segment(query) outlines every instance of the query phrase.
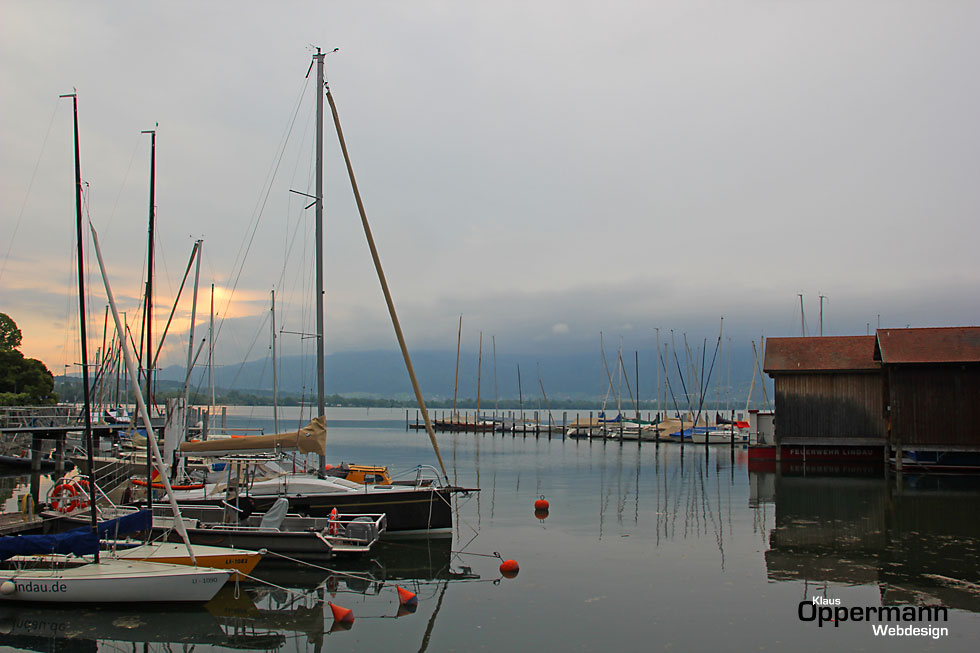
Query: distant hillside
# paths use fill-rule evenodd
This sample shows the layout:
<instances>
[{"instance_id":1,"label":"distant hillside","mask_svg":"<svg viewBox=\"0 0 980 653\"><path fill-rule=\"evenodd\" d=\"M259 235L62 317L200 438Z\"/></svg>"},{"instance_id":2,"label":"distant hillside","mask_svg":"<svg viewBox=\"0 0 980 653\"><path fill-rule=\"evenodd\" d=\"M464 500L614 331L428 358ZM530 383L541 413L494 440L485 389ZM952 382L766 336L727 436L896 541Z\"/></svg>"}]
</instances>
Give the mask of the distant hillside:
<instances>
[{"instance_id":1,"label":"distant hillside","mask_svg":"<svg viewBox=\"0 0 980 653\"><path fill-rule=\"evenodd\" d=\"M516 398L521 394L528 400L541 397L541 385L549 399L595 399L604 395L608 384L599 351L536 357L498 354L496 362L496 392L493 357L484 352L480 393L484 403L491 402L496 394L500 398ZM413 396L409 378L399 351L374 351L333 353L325 359L325 393L348 396L407 398ZM413 364L425 397L452 400L456 370L455 351L417 351L412 354ZM730 378L727 352L723 361L716 362L707 396L712 402L718 394L718 382L721 375L722 399L730 394L736 404L745 402L755 360L750 346L732 352ZM215 369L215 385L220 388L252 392L272 391L271 360L260 360ZM294 357L281 358L278 379L280 393L309 395L315 391L316 369L313 357ZM620 378L615 351L606 353L614 385L627 403L630 392L636 393L635 353L623 353L627 378ZM653 399L656 393L658 361L651 350L639 353L639 393L642 400ZM462 352L459 367L458 398L475 398L477 394L477 356L475 352ZM673 358L666 362L671 375L671 387L680 404L685 394L697 395L698 389L688 376L686 360L683 356L679 361L686 376L682 384ZM158 381L182 381L185 370L175 366L160 371ZM206 388L207 369L197 368L192 378L195 387ZM755 395L761 400L760 382L757 377ZM705 365L710 366L711 354L709 350ZM520 387L518 383L518 364L520 368Z\"/></svg>"}]
</instances>

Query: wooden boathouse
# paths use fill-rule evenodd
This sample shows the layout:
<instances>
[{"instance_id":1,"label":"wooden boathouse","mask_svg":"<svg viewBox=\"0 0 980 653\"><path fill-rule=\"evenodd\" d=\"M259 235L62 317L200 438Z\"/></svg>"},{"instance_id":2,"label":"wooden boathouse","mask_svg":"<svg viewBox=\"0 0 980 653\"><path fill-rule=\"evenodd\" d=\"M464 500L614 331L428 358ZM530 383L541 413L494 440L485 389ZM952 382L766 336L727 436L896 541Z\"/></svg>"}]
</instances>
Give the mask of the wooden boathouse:
<instances>
[{"instance_id":1,"label":"wooden boathouse","mask_svg":"<svg viewBox=\"0 0 980 653\"><path fill-rule=\"evenodd\" d=\"M901 462L903 451L945 451L980 452L980 327L954 327L946 328L878 329L874 357L882 365L891 421L890 444L896 452L896 461Z\"/></svg>"},{"instance_id":2,"label":"wooden boathouse","mask_svg":"<svg viewBox=\"0 0 980 653\"><path fill-rule=\"evenodd\" d=\"M900 470L904 451L980 452L980 327L934 328L879 329L874 336L769 338L765 354L764 371L775 380L775 459L826 458L859 458L883 460L893 452Z\"/></svg>"},{"instance_id":3,"label":"wooden boathouse","mask_svg":"<svg viewBox=\"0 0 980 653\"><path fill-rule=\"evenodd\" d=\"M887 441L886 397L881 362L874 359L876 336L823 337L769 338L766 344L764 371L773 378L775 394L775 432L776 458L806 458L808 449L813 457L861 457L882 461Z\"/></svg>"}]
</instances>

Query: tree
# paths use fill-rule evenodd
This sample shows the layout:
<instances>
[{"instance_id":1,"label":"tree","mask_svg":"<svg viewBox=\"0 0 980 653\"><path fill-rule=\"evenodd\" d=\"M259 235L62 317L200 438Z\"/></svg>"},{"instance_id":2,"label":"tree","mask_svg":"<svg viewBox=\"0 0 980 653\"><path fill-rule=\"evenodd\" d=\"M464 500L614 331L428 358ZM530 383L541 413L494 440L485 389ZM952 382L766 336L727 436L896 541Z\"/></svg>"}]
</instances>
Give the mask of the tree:
<instances>
[{"instance_id":1,"label":"tree","mask_svg":"<svg viewBox=\"0 0 980 653\"><path fill-rule=\"evenodd\" d=\"M35 359L25 359L22 353L17 350L22 340L22 333L13 320L6 314L0 312L0 405L43 405L57 403L57 395L53 392L54 384L53 376L42 361Z\"/></svg>"},{"instance_id":2,"label":"tree","mask_svg":"<svg viewBox=\"0 0 980 653\"><path fill-rule=\"evenodd\" d=\"M0 351L14 351L20 346L22 339L22 333L13 320L6 313L0 313Z\"/></svg>"}]
</instances>

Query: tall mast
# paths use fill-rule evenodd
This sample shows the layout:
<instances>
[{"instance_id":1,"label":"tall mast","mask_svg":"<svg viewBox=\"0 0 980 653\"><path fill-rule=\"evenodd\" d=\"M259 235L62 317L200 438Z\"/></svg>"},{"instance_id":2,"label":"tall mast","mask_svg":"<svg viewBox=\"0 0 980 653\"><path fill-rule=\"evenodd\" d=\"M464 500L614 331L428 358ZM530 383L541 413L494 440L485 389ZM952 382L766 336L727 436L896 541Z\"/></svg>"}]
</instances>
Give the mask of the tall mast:
<instances>
[{"instance_id":1,"label":"tall mast","mask_svg":"<svg viewBox=\"0 0 980 653\"><path fill-rule=\"evenodd\" d=\"M316 107L316 159L315 182L315 227L317 324L317 396L318 416L325 418L324 369L325 350L324 335L324 300L323 255L323 99L325 91L324 68L325 55L318 47L314 57L317 66ZM325 455L319 455L318 475L323 473L326 462Z\"/></svg>"},{"instance_id":2,"label":"tall mast","mask_svg":"<svg viewBox=\"0 0 980 653\"><path fill-rule=\"evenodd\" d=\"M475 422L479 421L480 409L482 362L482 332L481 330L479 338L478 371L477 399L476 404L476 409Z\"/></svg>"},{"instance_id":3,"label":"tall mast","mask_svg":"<svg viewBox=\"0 0 980 653\"><path fill-rule=\"evenodd\" d=\"M71 97L73 104L76 207L76 228L79 304L82 369L85 431L90 487L93 499L97 496L95 486L93 446L94 448L91 420L87 348L84 272L83 251L83 229L82 206L83 200L80 170L80 155L77 106L77 93L59 96L62 97ZM93 533L97 531L97 512L93 504L91 511L91 526ZM99 553L96 549L94 561L99 562Z\"/></svg>"},{"instance_id":4,"label":"tall mast","mask_svg":"<svg viewBox=\"0 0 980 653\"><path fill-rule=\"evenodd\" d=\"M144 310L146 345L146 405L151 406L153 353L152 336L152 288L155 218L155 142L156 130L145 130L140 133L147 133L151 135L151 154L149 200L148 235L147 275ZM148 434L149 438L153 434Z\"/></svg>"},{"instance_id":5,"label":"tall mast","mask_svg":"<svg viewBox=\"0 0 980 653\"><path fill-rule=\"evenodd\" d=\"M804 305L803 300L803 294L799 293L798 295L800 299L801 321L801 336L804 337L806 336L805 329Z\"/></svg>"},{"instance_id":6,"label":"tall mast","mask_svg":"<svg viewBox=\"0 0 980 653\"><path fill-rule=\"evenodd\" d=\"M146 292L144 306L146 345L146 381L145 402L148 407L152 405L153 348L152 339L152 291L155 213L154 209L155 201L155 130L145 130L140 133L149 133L151 137L151 153L149 203L147 271ZM146 464L147 484L146 496L148 509L152 511L152 492L151 487L153 462L150 441L156 436L147 423L147 460Z\"/></svg>"},{"instance_id":7,"label":"tall mast","mask_svg":"<svg viewBox=\"0 0 980 653\"><path fill-rule=\"evenodd\" d=\"M277 373L276 344L275 315L275 294L273 289L271 292L271 304L272 358L273 399L274 432L279 434L278 411L278 396Z\"/></svg>"},{"instance_id":8,"label":"tall mast","mask_svg":"<svg viewBox=\"0 0 980 653\"><path fill-rule=\"evenodd\" d=\"M495 335L492 335L493 356L494 372L494 395L495 401L494 418L499 408L498 386L497 381L496 355L495 340Z\"/></svg>"},{"instance_id":9,"label":"tall mast","mask_svg":"<svg viewBox=\"0 0 980 653\"><path fill-rule=\"evenodd\" d=\"M819 297L819 334L822 338L823 334L823 300L827 297L821 294Z\"/></svg>"},{"instance_id":10,"label":"tall mast","mask_svg":"<svg viewBox=\"0 0 980 653\"><path fill-rule=\"evenodd\" d=\"M457 413L457 401L458 381L459 361L461 337L461 330L462 314L459 319L458 337L457 344L457 348L456 365L454 387L453 413L454 417Z\"/></svg>"},{"instance_id":11,"label":"tall mast","mask_svg":"<svg viewBox=\"0 0 980 653\"><path fill-rule=\"evenodd\" d=\"M195 264L195 278L192 301L190 326L189 327L187 368L185 376L184 391L184 410L188 411L190 379L194 362L194 344L197 302L198 297L201 255L203 241L199 239L195 244L196 263ZM189 430L189 422L185 417L183 438L188 440Z\"/></svg>"}]
</instances>

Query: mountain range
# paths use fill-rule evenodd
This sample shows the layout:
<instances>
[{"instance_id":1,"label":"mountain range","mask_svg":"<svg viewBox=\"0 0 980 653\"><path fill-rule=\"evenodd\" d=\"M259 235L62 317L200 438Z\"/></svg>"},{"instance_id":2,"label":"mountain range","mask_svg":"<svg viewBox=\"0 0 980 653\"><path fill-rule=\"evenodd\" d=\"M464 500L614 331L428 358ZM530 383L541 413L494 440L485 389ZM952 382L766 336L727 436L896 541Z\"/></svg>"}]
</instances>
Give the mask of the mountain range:
<instances>
[{"instance_id":1,"label":"mountain range","mask_svg":"<svg viewBox=\"0 0 980 653\"><path fill-rule=\"evenodd\" d=\"M666 393L669 406L672 393L680 405L684 395L698 395L700 391L685 357L661 361L652 350L624 353L621 373L617 352L606 352L606 366L598 351L540 355L498 354L495 361L485 352L480 363L476 352L461 352L457 387L456 352L431 350L412 352L413 366L425 397L435 399L476 398L478 391L485 405L489 405L495 397L513 399L523 396L525 400L546 396L550 399L597 399L606 395L614 402L617 392L625 404L635 392L638 379L640 399L650 400L663 393L664 367L670 372L670 390ZM331 353L325 357L325 394L406 399L414 396L400 351L396 349ZM711 366L710 342L703 366L712 370L706 396L712 402L720 394L723 401L731 399L736 405L747 400L756 360L751 347L735 348ZM212 370L216 388L260 393L272 392L272 362L268 358L234 365L217 366ZM280 393L311 396L316 391L316 369L314 357L288 356L279 359L277 381ZM182 381L186 371L179 365L159 370L158 381ZM208 388L208 369L198 366L192 375L193 389ZM761 401L760 379L757 372L754 396ZM702 367L702 358L698 355L694 367ZM677 368L684 370L683 381Z\"/></svg>"}]
</instances>

